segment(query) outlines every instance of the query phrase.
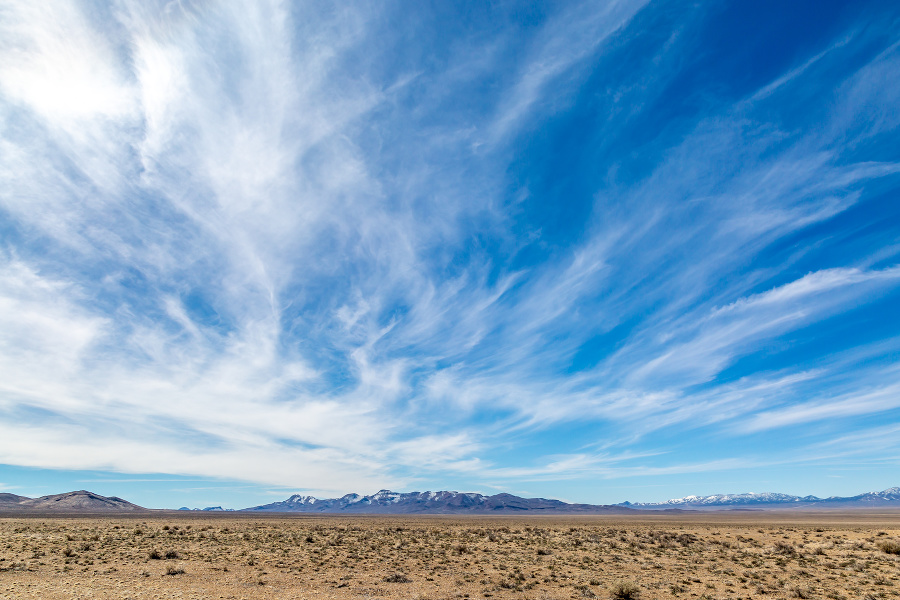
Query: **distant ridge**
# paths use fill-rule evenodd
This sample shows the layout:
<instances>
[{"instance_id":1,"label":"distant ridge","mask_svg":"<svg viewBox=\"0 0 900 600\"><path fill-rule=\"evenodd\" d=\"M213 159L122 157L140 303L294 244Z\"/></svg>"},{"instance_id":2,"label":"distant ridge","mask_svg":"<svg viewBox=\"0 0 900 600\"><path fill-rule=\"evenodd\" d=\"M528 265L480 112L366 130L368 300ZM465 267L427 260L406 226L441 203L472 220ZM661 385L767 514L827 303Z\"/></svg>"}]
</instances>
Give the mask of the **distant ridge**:
<instances>
[{"instance_id":1,"label":"distant ridge","mask_svg":"<svg viewBox=\"0 0 900 600\"><path fill-rule=\"evenodd\" d=\"M401 493L383 490L371 495L348 494L339 498L323 499L297 494L284 501L248 508L242 511L301 513L408 514L625 514L643 511L762 510L806 509L850 509L892 507L900 508L900 487L894 487L878 492L870 492L850 497L819 498L815 496L802 497L779 493L718 494L709 496L689 496L657 503L624 503L612 505L570 504L562 501L540 498L524 498L504 493L488 496L477 493L464 493L449 491Z\"/></svg>"},{"instance_id":2,"label":"distant ridge","mask_svg":"<svg viewBox=\"0 0 900 600\"><path fill-rule=\"evenodd\" d=\"M30 498L9 493L0 493L0 511L7 506L12 506L16 505L21 502L26 500L30 500Z\"/></svg>"},{"instance_id":3,"label":"distant ridge","mask_svg":"<svg viewBox=\"0 0 900 600\"><path fill-rule=\"evenodd\" d=\"M249 508L244 511L275 512L384 514L519 514L525 513L564 514L600 514L633 512L630 508L622 506L571 504L560 501L541 498L524 498L504 493L488 496L477 493L463 493L451 491L397 493L389 490L382 490L371 495L348 494L340 498L320 499L310 496L294 495L284 501Z\"/></svg>"},{"instance_id":4,"label":"distant ridge","mask_svg":"<svg viewBox=\"0 0 900 600\"><path fill-rule=\"evenodd\" d=\"M215 506L183 510L223 513L242 512L349 514L629 514L654 511L791 510L900 508L900 487L892 487L878 492L870 492L848 497L795 496L781 493L757 493L717 494L706 496L693 495L656 503L637 503L625 502L613 505L574 504L552 499L538 498L525 498L505 493L487 496L479 493L462 493L454 491L434 491L401 493L385 490L370 495L348 494L339 498L323 499L296 494L283 501L237 510ZM0 492L0 513L19 512L99 513L151 511L116 496L107 497L85 490L33 498Z\"/></svg>"},{"instance_id":5,"label":"distant ridge","mask_svg":"<svg viewBox=\"0 0 900 600\"><path fill-rule=\"evenodd\" d=\"M115 496L107 497L84 490L33 498L4 493L0 495L0 511L43 511L66 512L107 512L130 511L143 511L147 509Z\"/></svg>"},{"instance_id":6,"label":"distant ridge","mask_svg":"<svg viewBox=\"0 0 900 600\"><path fill-rule=\"evenodd\" d=\"M646 510L653 510L677 508L696 510L720 510L724 508L790 509L809 508L861 508L900 507L900 487L892 487L879 492L869 492L849 497L836 497L821 498L811 495L802 497L779 493L758 493L718 494L706 496L688 496L657 503L635 503L625 502L617 505L632 508Z\"/></svg>"}]
</instances>

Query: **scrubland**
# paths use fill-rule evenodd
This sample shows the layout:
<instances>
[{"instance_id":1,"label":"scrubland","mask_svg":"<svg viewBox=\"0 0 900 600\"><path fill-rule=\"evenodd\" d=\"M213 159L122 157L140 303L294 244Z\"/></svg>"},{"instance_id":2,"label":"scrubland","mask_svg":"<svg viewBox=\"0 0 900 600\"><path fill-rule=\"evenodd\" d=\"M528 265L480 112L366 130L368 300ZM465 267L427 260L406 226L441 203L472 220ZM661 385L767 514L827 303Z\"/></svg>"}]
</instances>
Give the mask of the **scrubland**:
<instances>
[{"instance_id":1,"label":"scrubland","mask_svg":"<svg viewBox=\"0 0 900 600\"><path fill-rule=\"evenodd\" d=\"M838 518L834 516L728 516L704 515L623 519L619 517L303 517L157 514L124 517L70 518L36 516L0 518L0 599L58 599L248 599L400 598L415 600L464 599L654 599L825 598L833 600L856 600L900 597L900 515Z\"/></svg>"}]
</instances>

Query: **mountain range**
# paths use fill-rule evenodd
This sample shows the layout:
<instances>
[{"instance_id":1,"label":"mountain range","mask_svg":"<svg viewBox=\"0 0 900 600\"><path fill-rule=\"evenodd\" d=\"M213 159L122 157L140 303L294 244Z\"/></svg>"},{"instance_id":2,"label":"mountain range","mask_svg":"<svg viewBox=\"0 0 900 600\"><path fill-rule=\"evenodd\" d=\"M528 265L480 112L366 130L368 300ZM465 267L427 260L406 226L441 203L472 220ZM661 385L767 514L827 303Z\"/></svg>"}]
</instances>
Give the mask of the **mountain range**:
<instances>
[{"instance_id":1,"label":"mountain range","mask_svg":"<svg viewBox=\"0 0 900 600\"><path fill-rule=\"evenodd\" d=\"M488 496L477 493L464 493L449 491L397 493L386 489L370 495L348 494L339 498L323 499L296 494L283 501L242 509L238 512L353 514L625 514L641 511L765 510L810 509L900 508L900 487L894 487L878 492L869 492L849 497L794 496L780 493L717 494L706 496L693 495L656 503L623 503L611 505L574 504L552 499L526 498L504 493ZM113 512L149 510L115 496L107 497L84 490L33 498L0 492L0 512ZM179 509L217 512L236 512L215 506L202 509Z\"/></svg>"},{"instance_id":2,"label":"mountain range","mask_svg":"<svg viewBox=\"0 0 900 600\"><path fill-rule=\"evenodd\" d=\"M398 493L388 490L383 490L371 495L348 494L339 498L321 500L311 496L294 495L286 500L246 509L248 511L271 512L409 514L524 513L623 513L632 510L623 506L576 504L541 498L524 498L504 493L488 496L477 493L463 493L451 491Z\"/></svg>"},{"instance_id":3,"label":"mountain range","mask_svg":"<svg viewBox=\"0 0 900 600\"><path fill-rule=\"evenodd\" d=\"M869 492L850 497L835 497L821 498L814 496L795 496L779 493L762 493L718 494L707 496L699 496L693 495L658 503L635 503L625 502L618 505L645 510L655 510L669 508L677 508L697 510L704 509L719 509L731 507L780 509L791 508L825 508L900 507L900 487L894 487L878 492Z\"/></svg>"},{"instance_id":4,"label":"mountain range","mask_svg":"<svg viewBox=\"0 0 900 600\"><path fill-rule=\"evenodd\" d=\"M34 498L7 493L0 493L0 511L35 511L74 512L100 512L143 511L147 509L115 496L107 497L83 490Z\"/></svg>"}]
</instances>

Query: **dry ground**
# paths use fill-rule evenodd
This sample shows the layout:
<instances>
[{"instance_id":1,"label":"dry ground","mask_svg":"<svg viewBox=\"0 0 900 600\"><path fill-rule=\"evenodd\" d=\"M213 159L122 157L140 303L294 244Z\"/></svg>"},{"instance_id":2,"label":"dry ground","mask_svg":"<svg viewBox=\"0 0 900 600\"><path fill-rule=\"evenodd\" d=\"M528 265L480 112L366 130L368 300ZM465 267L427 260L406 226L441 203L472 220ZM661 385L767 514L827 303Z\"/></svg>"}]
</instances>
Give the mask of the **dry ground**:
<instances>
[{"instance_id":1,"label":"dry ground","mask_svg":"<svg viewBox=\"0 0 900 600\"><path fill-rule=\"evenodd\" d=\"M415 600L506 598L538 600L636 598L653 599L823 598L853 600L900 597L900 533L900 515L703 515L625 519L618 517L360 517L188 515L178 514L72 518L41 516L0 518L0 599L242 599L401 598Z\"/></svg>"}]
</instances>

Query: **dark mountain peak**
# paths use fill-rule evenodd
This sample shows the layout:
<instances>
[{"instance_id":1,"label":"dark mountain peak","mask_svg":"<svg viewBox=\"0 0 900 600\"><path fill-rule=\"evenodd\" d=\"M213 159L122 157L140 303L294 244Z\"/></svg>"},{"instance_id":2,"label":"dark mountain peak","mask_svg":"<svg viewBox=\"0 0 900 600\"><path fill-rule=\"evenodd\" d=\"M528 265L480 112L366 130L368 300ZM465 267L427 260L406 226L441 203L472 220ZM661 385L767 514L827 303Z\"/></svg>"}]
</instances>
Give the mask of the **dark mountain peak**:
<instances>
[{"instance_id":1,"label":"dark mountain peak","mask_svg":"<svg viewBox=\"0 0 900 600\"><path fill-rule=\"evenodd\" d=\"M0 493L0 505L7 504L16 504L25 500L29 499L28 497L16 495L11 493Z\"/></svg>"},{"instance_id":2,"label":"dark mountain peak","mask_svg":"<svg viewBox=\"0 0 900 600\"><path fill-rule=\"evenodd\" d=\"M106 497L87 490L79 490L60 494L49 495L37 498L32 498L7 494L0 495L0 510L39 511L81 512L136 511L147 510L116 496Z\"/></svg>"},{"instance_id":3,"label":"dark mountain peak","mask_svg":"<svg viewBox=\"0 0 900 600\"><path fill-rule=\"evenodd\" d=\"M29 509L36 510L88 511L116 511L123 510L127 511L144 510L144 508L117 497L107 497L85 490L80 490L61 494L46 496L25 502Z\"/></svg>"}]
</instances>

